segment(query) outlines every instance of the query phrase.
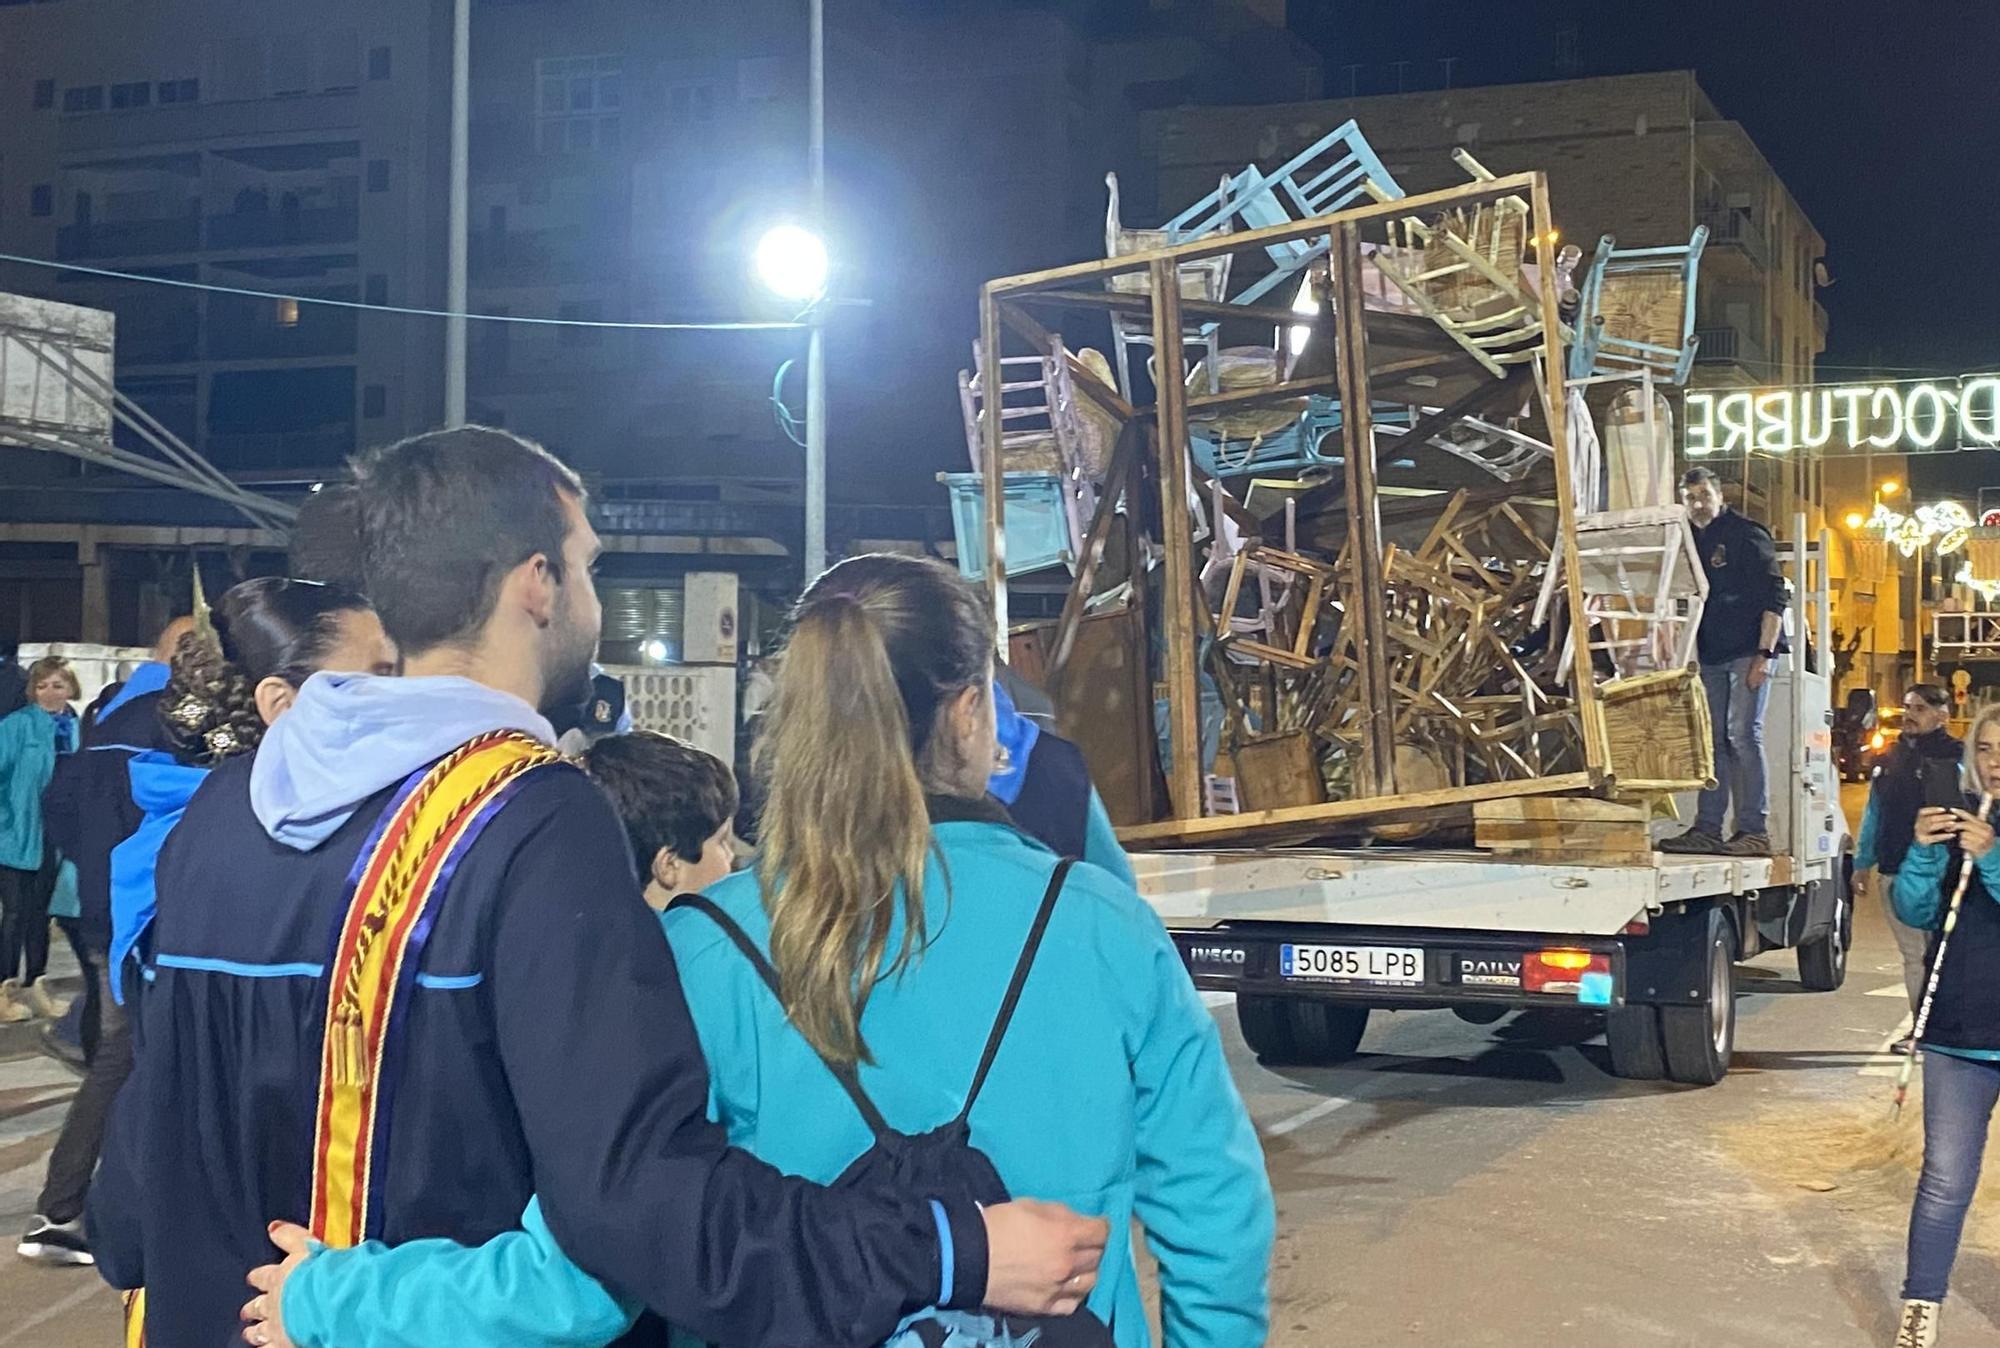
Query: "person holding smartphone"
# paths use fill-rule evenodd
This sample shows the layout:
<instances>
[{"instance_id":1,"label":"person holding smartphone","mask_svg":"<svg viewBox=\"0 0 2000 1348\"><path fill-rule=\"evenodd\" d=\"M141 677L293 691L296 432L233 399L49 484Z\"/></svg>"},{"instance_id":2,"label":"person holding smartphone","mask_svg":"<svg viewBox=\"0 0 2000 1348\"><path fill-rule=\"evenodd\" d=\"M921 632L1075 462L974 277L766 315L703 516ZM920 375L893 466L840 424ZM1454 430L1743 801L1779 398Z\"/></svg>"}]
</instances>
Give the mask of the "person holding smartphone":
<instances>
[{"instance_id":1,"label":"person holding smartphone","mask_svg":"<svg viewBox=\"0 0 2000 1348\"><path fill-rule=\"evenodd\" d=\"M1855 852L1853 886L1857 903L1879 892L1901 958L1907 995L1914 1016L1926 983L1929 934L1898 921L1888 900L1888 890L1913 844L1917 813L1926 805L1958 805L1964 744L1947 729L1952 699L1942 685L1931 683L1912 685L1903 698L1904 717L1900 736L1883 754L1873 774L1866 808L1858 833ZM1905 1037L1892 1047L1898 1055L1912 1052L1913 1037Z\"/></svg>"},{"instance_id":2,"label":"person holding smartphone","mask_svg":"<svg viewBox=\"0 0 2000 1348\"><path fill-rule=\"evenodd\" d=\"M1910 1222L1903 1314L1895 1348L1929 1348L1938 1342L1940 1311L1972 1198L1979 1179L1990 1119L2000 1095L2000 854L1987 807L2000 790L2000 707L1989 707L1976 718L1967 737L1963 781L1930 788L1915 821L1913 843L1893 881L1892 900L1900 920L1929 932L1943 926L1953 894L1964 877L1957 918L1941 961L1933 954L1927 1016L1920 1010L1919 1048L1924 1052L1924 1161Z\"/></svg>"}]
</instances>

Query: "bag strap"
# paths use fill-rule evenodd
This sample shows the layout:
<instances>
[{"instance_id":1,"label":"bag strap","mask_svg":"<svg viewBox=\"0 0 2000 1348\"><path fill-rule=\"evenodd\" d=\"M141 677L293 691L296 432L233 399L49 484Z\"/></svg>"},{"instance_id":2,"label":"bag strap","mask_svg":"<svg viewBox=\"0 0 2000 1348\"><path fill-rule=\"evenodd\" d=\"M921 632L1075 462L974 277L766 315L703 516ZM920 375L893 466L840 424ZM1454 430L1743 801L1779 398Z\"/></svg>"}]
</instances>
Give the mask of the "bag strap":
<instances>
[{"instance_id":1,"label":"bag strap","mask_svg":"<svg viewBox=\"0 0 2000 1348\"><path fill-rule=\"evenodd\" d=\"M1026 981L1036 958L1058 899L1071 869L1076 863L1074 858L1063 858L1058 864L1053 873L1021 952L1011 979L995 1019L964 1104L955 1122L962 1123L967 1120L980 1095L994 1060L1010 1025Z\"/></svg>"},{"instance_id":2,"label":"bag strap","mask_svg":"<svg viewBox=\"0 0 2000 1348\"><path fill-rule=\"evenodd\" d=\"M702 913L731 940L784 1008L785 1000L779 975L768 959L740 925L711 900L699 894L682 894L668 904L668 911L690 910ZM854 1064L829 1061L815 1049L815 1053L847 1094L873 1135L880 1137L893 1132L862 1087Z\"/></svg>"}]
</instances>

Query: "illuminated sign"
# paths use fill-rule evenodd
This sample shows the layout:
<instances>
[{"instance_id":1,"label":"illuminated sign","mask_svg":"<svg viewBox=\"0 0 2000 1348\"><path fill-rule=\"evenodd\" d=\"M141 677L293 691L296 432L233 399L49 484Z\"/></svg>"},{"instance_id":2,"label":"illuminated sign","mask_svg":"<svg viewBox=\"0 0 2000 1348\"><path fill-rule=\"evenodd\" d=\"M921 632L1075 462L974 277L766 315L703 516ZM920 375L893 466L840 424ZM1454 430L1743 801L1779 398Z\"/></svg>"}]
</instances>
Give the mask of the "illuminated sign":
<instances>
[{"instance_id":1,"label":"illuminated sign","mask_svg":"<svg viewBox=\"0 0 2000 1348\"><path fill-rule=\"evenodd\" d=\"M1685 449L1693 457L1711 454L1785 454L1797 451L1833 456L1874 453L1909 454L2000 446L2000 375L1982 374L1950 379L1878 384L1811 385L1765 390L1695 390L1686 394Z\"/></svg>"}]
</instances>

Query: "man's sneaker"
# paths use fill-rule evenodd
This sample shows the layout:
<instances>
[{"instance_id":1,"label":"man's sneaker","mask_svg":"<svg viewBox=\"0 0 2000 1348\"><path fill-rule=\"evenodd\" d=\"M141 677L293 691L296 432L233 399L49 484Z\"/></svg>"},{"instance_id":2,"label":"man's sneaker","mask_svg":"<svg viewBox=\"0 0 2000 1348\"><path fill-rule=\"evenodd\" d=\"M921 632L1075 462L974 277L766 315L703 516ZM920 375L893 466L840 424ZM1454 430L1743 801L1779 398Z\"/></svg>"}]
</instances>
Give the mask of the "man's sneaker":
<instances>
[{"instance_id":1,"label":"man's sneaker","mask_svg":"<svg viewBox=\"0 0 2000 1348\"><path fill-rule=\"evenodd\" d=\"M37 1214L30 1228L17 1247L17 1252L22 1258L43 1264L73 1266L90 1266L95 1262L83 1232L81 1219L77 1219L64 1223L55 1223Z\"/></svg>"},{"instance_id":2,"label":"man's sneaker","mask_svg":"<svg viewBox=\"0 0 2000 1348\"><path fill-rule=\"evenodd\" d=\"M1772 853L1771 841L1767 833L1739 833L1724 845L1723 852L1727 855L1737 857L1769 857Z\"/></svg>"},{"instance_id":3,"label":"man's sneaker","mask_svg":"<svg viewBox=\"0 0 2000 1348\"><path fill-rule=\"evenodd\" d=\"M1893 1348L1933 1348L1938 1343L1941 1306L1937 1301L1906 1301Z\"/></svg>"},{"instance_id":4,"label":"man's sneaker","mask_svg":"<svg viewBox=\"0 0 2000 1348\"><path fill-rule=\"evenodd\" d=\"M1724 853L1726 845L1721 838L1700 828L1694 828L1678 836L1662 839L1657 845L1657 850L1668 853L1720 855Z\"/></svg>"}]
</instances>

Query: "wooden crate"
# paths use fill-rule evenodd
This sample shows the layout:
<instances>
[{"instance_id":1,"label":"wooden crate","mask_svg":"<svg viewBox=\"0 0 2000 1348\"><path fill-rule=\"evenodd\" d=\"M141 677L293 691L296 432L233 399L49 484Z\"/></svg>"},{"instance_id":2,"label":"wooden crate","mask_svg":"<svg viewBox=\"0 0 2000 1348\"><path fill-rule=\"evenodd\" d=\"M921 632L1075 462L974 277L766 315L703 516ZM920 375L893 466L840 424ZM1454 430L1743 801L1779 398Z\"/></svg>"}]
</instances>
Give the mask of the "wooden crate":
<instances>
[{"instance_id":1,"label":"wooden crate","mask_svg":"<svg viewBox=\"0 0 2000 1348\"><path fill-rule=\"evenodd\" d=\"M1714 784L1715 766L1710 714L1698 671L1689 667L1605 682L1598 690L1598 702L1588 710L1601 719L1611 772L1621 793L1656 793L1706 789Z\"/></svg>"},{"instance_id":2,"label":"wooden crate","mask_svg":"<svg viewBox=\"0 0 2000 1348\"><path fill-rule=\"evenodd\" d=\"M1648 832L1648 813L1643 807L1587 798L1520 798L1482 802L1474 806L1475 844L1482 849L1509 856L1593 864L1648 864L1653 854Z\"/></svg>"},{"instance_id":3,"label":"wooden crate","mask_svg":"<svg viewBox=\"0 0 2000 1348\"><path fill-rule=\"evenodd\" d=\"M1260 811L1321 804L1326 800L1325 782L1319 767L1313 736L1305 730L1245 740L1233 752L1240 801L1245 809Z\"/></svg>"}]
</instances>

